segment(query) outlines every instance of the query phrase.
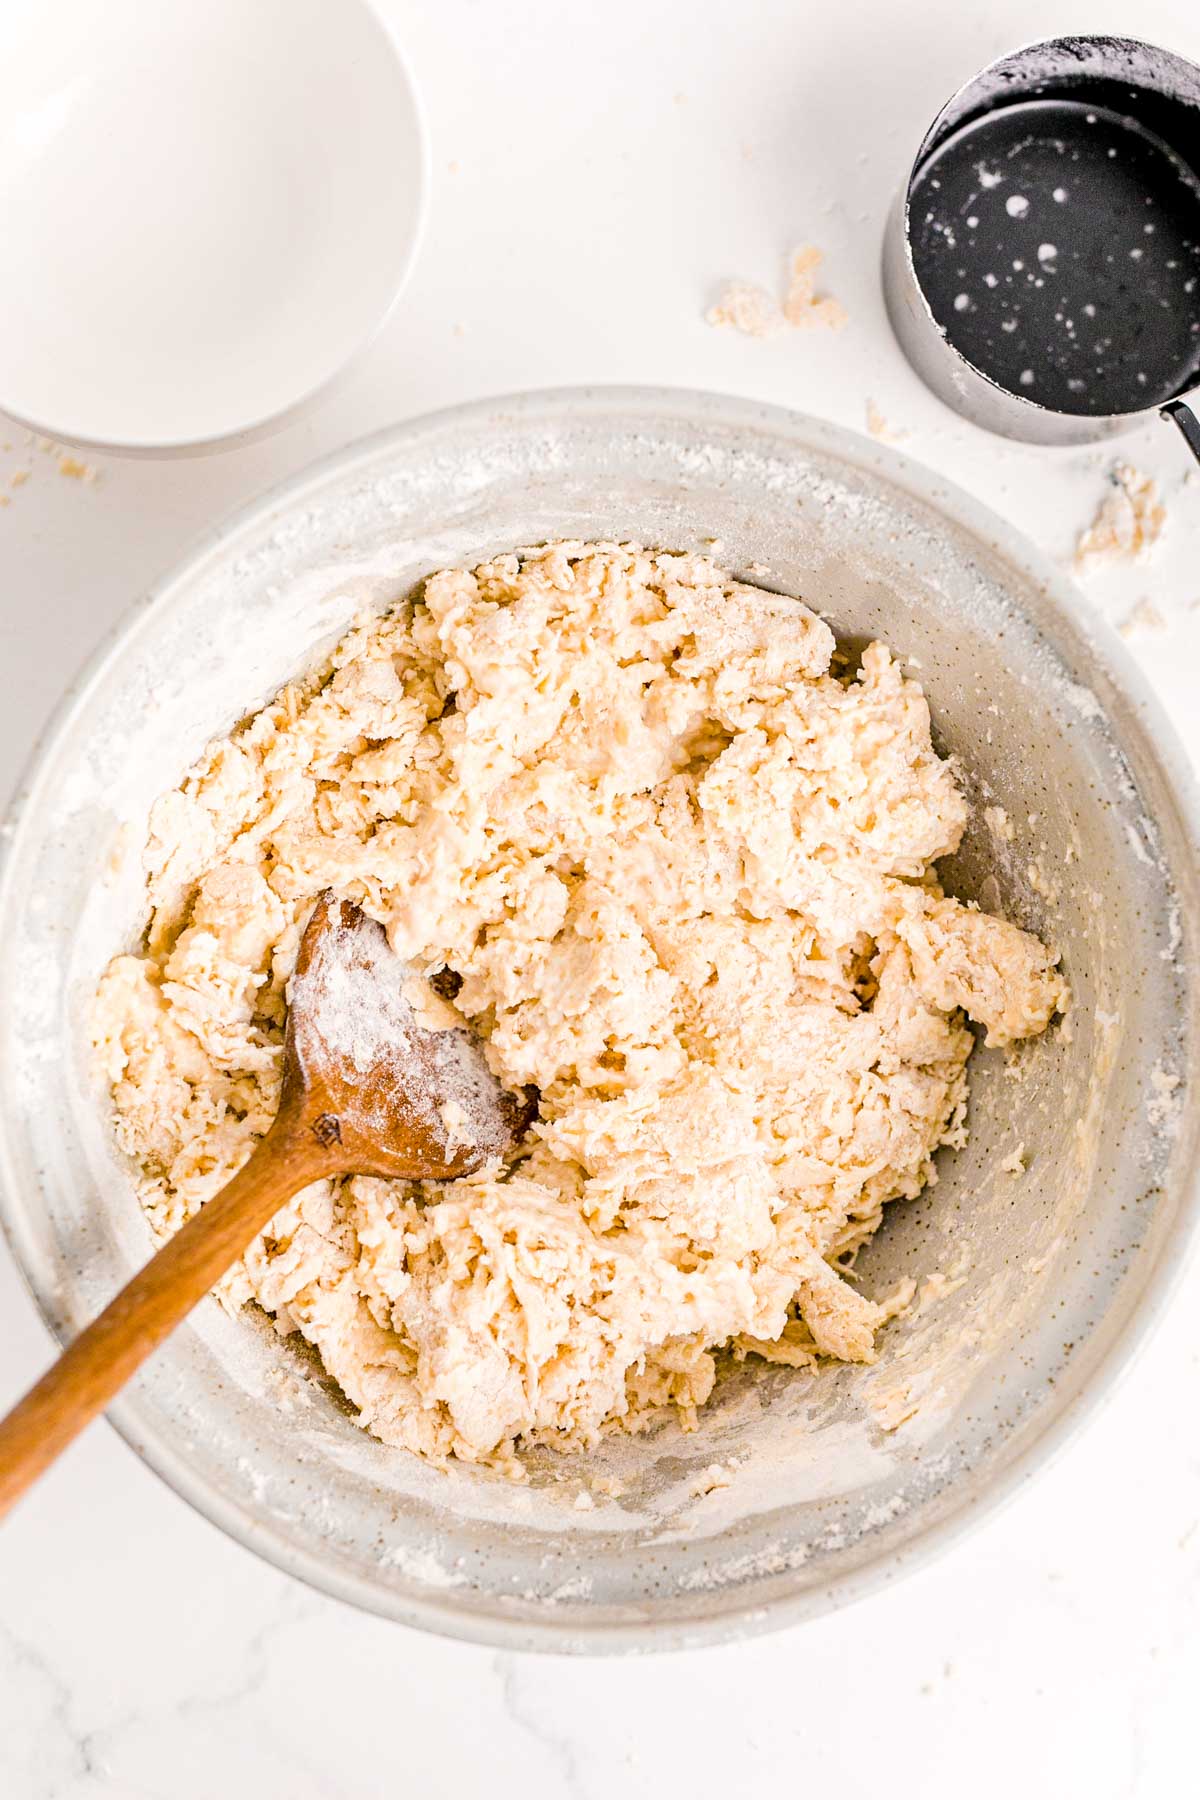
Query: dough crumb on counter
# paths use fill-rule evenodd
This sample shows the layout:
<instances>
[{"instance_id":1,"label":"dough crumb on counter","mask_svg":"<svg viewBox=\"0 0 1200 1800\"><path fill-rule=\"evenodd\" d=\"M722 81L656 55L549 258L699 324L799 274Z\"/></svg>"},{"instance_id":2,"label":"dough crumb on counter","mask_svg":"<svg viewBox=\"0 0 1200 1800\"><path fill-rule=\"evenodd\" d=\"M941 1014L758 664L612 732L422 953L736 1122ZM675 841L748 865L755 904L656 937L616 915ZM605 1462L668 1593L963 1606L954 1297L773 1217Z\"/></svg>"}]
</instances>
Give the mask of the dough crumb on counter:
<instances>
[{"instance_id":1,"label":"dough crumb on counter","mask_svg":"<svg viewBox=\"0 0 1200 1800\"><path fill-rule=\"evenodd\" d=\"M631 544L560 543L430 575L415 598L351 628L330 658L209 747L149 818L145 941L109 965L94 1006L94 1041L141 1200L160 1239L179 1229L241 1166L276 1114L289 981L306 920L325 889L361 904L425 981L436 976L448 1019L476 1031L501 1082L539 1091L538 1116L509 1160L439 1185L359 1177L314 1183L284 1206L219 1289L231 1309L252 1300L310 1345L376 1437L442 1463L453 1456L521 1477L521 1447L576 1448L672 1414L688 1428L713 1391L719 1349L793 1365L876 1359L885 1325L913 1302L913 1282L874 1297L848 1277L888 1207L922 1192L939 1146L964 1143L971 1018L1000 1046L1039 1034L1070 999L1054 953L1021 928L942 894L935 864L957 848L969 815L952 766L935 752L924 691L880 642L835 675L833 631L802 601L739 583L706 556L647 551Z\"/></svg>"},{"instance_id":2,"label":"dough crumb on counter","mask_svg":"<svg viewBox=\"0 0 1200 1800\"><path fill-rule=\"evenodd\" d=\"M708 309L704 316L709 325L730 327L755 338L775 337L789 329L840 329L848 322L845 308L834 298L815 294L816 271L824 257L822 252L809 244L792 251L788 259L783 300L777 300L766 288L739 279L726 284L715 304Z\"/></svg>"},{"instance_id":3,"label":"dough crumb on counter","mask_svg":"<svg viewBox=\"0 0 1200 1800\"><path fill-rule=\"evenodd\" d=\"M907 430L892 425L880 410L873 398L866 401L866 426L869 434L878 441L888 444L898 444L906 440L910 434Z\"/></svg>"},{"instance_id":4,"label":"dough crumb on counter","mask_svg":"<svg viewBox=\"0 0 1200 1800\"><path fill-rule=\"evenodd\" d=\"M57 468L59 475L65 478L81 481L86 484L94 484L98 478L99 472L96 466L80 459L65 451L59 458Z\"/></svg>"},{"instance_id":5,"label":"dough crumb on counter","mask_svg":"<svg viewBox=\"0 0 1200 1800\"><path fill-rule=\"evenodd\" d=\"M99 466L78 458L53 439L27 431L24 435L24 454L35 452L43 456L55 458L58 473L83 485L93 486L100 481L102 472ZM0 471L0 481L6 481L9 488L22 489L32 480L36 466L36 457L31 456L8 471L6 475ZM12 503L13 495L0 491L0 506L7 507ZM11 451L12 443L6 443L3 448Z\"/></svg>"},{"instance_id":6,"label":"dough crumb on counter","mask_svg":"<svg viewBox=\"0 0 1200 1800\"><path fill-rule=\"evenodd\" d=\"M1137 560L1146 554L1158 540L1166 523L1166 509L1159 500L1154 479L1129 463L1120 463L1110 472L1110 488L1100 503L1090 526L1078 536L1075 553L1076 568L1084 574L1105 563Z\"/></svg>"},{"instance_id":7,"label":"dough crumb on counter","mask_svg":"<svg viewBox=\"0 0 1200 1800\"><path fill-rule=\"evenodd\" d=\"M1126 638L1134 637L1143 631L1161 631L1167 629L1167 620L1154 601L1147 596L1142 596L1119 622L1117 627L1119 634Z\"/></svg>"},{"instance_id":8,"label":"dough crumb on counter","mask_svg":"<svg viewBox=\"0 0 1200 1800\"><path fill-rule=\"evenodd\" d=\"M783 303L783 313L788 324L799 329L818 327L839 330L847 324L848 315L840 302L830 296L818 296L815 291L816 272L823 259L823 253L813 245L804 245L794 250L789 258L787 286Z\"/></svg>"},{"instance_id":9,"label":"dough crumb on counter","mask_svg":"<svg viewBox=\"0 0 1200 1800\"><path fill-rule=\"evenodd\" d=\"M786 330L788 323L778 302L772 294L760 285L736 279L726 284L717 300L705 314L706 322L716 327L730 327L748 336L759 338L775 336Z\"/></svg>"}]
</instances>

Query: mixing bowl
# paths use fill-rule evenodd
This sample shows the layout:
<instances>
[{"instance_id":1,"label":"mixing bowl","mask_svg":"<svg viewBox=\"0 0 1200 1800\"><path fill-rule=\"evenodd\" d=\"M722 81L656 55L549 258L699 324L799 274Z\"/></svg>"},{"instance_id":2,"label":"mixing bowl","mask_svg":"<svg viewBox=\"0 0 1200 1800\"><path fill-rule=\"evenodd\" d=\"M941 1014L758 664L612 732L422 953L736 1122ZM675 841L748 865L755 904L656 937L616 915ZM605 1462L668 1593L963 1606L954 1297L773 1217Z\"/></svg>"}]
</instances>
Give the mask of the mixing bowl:
<instances>
[{"instance_id":1,"label":"mixing bowl","mask_svg":"<svg viewBox=\"0 0 1200 1800\"><path fill-rule=\"evenodd\" d=\"M366 1437L321 1371L252 1311L233 1318L206 1301L112 1409L117 1429L175 1489L246 1545L331 1593L397 1619L492 1643L569 1649L688 1644L805 1617L848 1598L933 1550L1030 1471L1122 1366L1177 1270L1193 1218L1197 1112L1182 1103L1196 1051L1197 817L1189 777L1164 722L1117 644L1091 642L1068 586L984 509L896 453L810 419L740 401L663 390L549 393L474 405L415 422L342 452L222 528L135 612L66 701L23 786L0 891L0 1100L4 1210L14 1250L50 1326L69 1337L152 1248L87 1055L87 1008L98 974L113 952L136 944L145 919L139 862L149 806L204 745L326 653L354 614L392 602L434 567L554 536L615 537L716 553L733 571L812 601L853 650L878 633L908 658L929 693L940 748L955 755L976 813L960 852L942 867L948 886L1042 933L1059 945L1076 998L1068 1022L1015 1052L975 1051L968 1146L941 1155L938 1181L916 1202L896 1204L860 1264L868 1293L910 1274L922 1284L919 1305L886 1332L877 1365L802 1372L733 1364L692 1434L669 1421L645 1437L612 1436L587 1456L533 1455L523 1487L459 1464L443 1472Z\"/></svg>"}]
</instances>

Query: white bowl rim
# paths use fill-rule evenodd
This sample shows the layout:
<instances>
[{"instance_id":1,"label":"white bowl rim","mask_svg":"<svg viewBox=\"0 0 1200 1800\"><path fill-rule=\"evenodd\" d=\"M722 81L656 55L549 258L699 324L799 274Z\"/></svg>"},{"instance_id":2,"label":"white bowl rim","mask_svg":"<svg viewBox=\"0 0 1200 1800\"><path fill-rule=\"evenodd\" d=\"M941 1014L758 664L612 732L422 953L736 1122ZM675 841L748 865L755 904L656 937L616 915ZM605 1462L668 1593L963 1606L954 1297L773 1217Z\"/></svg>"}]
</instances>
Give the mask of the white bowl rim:
<instances>
[{"instance_id":1,"label":"white bowl rim","mask_svg":"<svg viewBox=\"0 0 1200 1800\"><path fill-rule=\"evenodd\" d=\"M952 1509L922 1525L902 1548L881 1554L823 1587L748 1604L733 1591L715 1596L708 1618L684 1627L639 1623L515 1618L496 1608L464 1614L442 1593L399 1595L279 1538L270 1525L212 1490L165 1437L145 1430L135 1399L122 1394L105 1415L129 1447L181 1498L238 1543L314 1589L366 1611L453 1639L504 1649L591 1654L688 1648L743 1639L814 1618L868 1596L926 1564L1013 1498L1111 1398L1179 1287L1200 1238L1200 1154L1193 1154L1179 1207L1135 1305L1116 1329L1091 1377L1058 1383L1059 1408L1012 1451L1005 1465L966 1481ZM508 392L428 412L347 443L264 491L205 532L107 633L68 688L34 743L0 825L0 934L15 903L12 874L44 764L71 730L75 713L175 585L242 528L283 505L299 504L306 490L369 459L390 444L489 418L618 410L650 417L685 408L690 416L745 429L784 428L811 448L871 465L894 485L946 513L986 542L1002 542L1005 558L1037 582L1053 612L1065 615L1139 716L1165 776L1185 833L1200 854L1200 785L1182 744L1145 676L1114 633L1095 644L1075 587L1044 553L955 483L906 454L837 424L781 406L692 388L600 384ZM12 1170L7 1118L0 1112L0 1226L35 1306L55 1340L63 1344L52 1289L35 1278L35 1259L26 1253Z\"/></svg>"},{"instance_id":2,"label":"white bowl rim","mask_svg":"<svg viewBox=\"0 0 1200 1800\"><path fill-rule=\"evenodd\" d=\"M381 12L376 0L357 0L357 4L371 17L388 49L411 111L417 149L417 176L414 214L407 250L398 264L389 299L337 365L281 407L277 406L204 435L148 439L130 438L77 429L64 421L48 421L11 408L0 399L0 410L16 424L40 436L90 451L135 457L196 454L252 444L296 418L333 387L375 342L392 316L410 280L424 239L429 217L432 180L432 147L427 112L409 55L400 41L395 24Z\"/></svg>"}]
</instances>

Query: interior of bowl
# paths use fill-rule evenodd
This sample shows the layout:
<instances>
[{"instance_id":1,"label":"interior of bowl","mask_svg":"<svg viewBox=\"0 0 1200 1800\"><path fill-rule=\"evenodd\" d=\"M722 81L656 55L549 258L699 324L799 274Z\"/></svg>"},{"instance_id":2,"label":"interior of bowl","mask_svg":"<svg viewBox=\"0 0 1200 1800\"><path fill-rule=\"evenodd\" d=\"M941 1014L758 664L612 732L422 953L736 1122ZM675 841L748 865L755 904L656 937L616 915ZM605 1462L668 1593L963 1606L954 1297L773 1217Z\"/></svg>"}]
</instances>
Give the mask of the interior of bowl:
<instances>
[{"instance_id":1,"label":"interior of bowl","mask_svg":"<svg viewBox=\"0 0 1200 1800\"><path fill-rule=\"evenodd\" d=\"M590 1455L533 1455L524 1486L460 1465L443 1472L368 1438L330 1383L258 1314L230 1318L206 1301L134 1383L113 1416L143 1455L208 1515L287 1568L344 1597L399 1618L490 1641L570 1647L690 1641L820 1609L922 1549L1018 1474L1119 1358L1180 1254L1192 1149L1182 1099L1196 1030L1184 977L1197 914L1194 856L1178 773L1165 768L1124 681L1119 688L1033 560L1001 544L1002 526L895 454L795 415L713 398L601 391L478 406L412 424L342 455L222 531L138 613L71 700L26 786L0 904L0 1073L7 1221L16 1251L47 1317L66 1334L93 1315L152 1249L87 1053L87 1005L108 957L137 943L145 921L140 862L149 807L205 744L326 653L353 615L399 598L432 569L555 537L634 539L658 547L708 550L743 577L807 599L852 647L882 636L926 685L940 748L954 755L976 811L960 853L941 867L948 887L1041 932L1059 948L1076 998L1068 1022L1015 1052L975 1051L968 1146L939 1155L939 1179L918 1201L894 1205L860 1265L868 1293L913 1275L919 1304L885 1333L877 1365L792 1373L749 1361L726 1370L694 1433L669 1420L647 1436L610 1436ZM996 836L981 815L1003 806L1013 837Z\"/></svg>"}]
</instances>

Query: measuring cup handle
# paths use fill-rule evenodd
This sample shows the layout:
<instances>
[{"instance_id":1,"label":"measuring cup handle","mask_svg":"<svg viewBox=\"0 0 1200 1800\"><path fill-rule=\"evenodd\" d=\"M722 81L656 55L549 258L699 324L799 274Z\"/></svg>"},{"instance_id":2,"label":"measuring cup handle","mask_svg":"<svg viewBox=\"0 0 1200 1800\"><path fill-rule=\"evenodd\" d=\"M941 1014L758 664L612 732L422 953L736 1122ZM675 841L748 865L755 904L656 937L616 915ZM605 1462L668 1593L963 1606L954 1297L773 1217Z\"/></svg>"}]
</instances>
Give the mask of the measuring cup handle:
<instances>
[{"instance_id":1,"label":"measuring cup handle","mask_svg":"<svg viewBox=\"0 0 1200 1800\"><path fill-rule=\"evenodd\" d=\"M1181 398L1169 402L1160 409L1160 416L1171 421L1177 426L1194 455L1200 462L1200 421L1189 403Z\"/></svg>"}]
</instances>

